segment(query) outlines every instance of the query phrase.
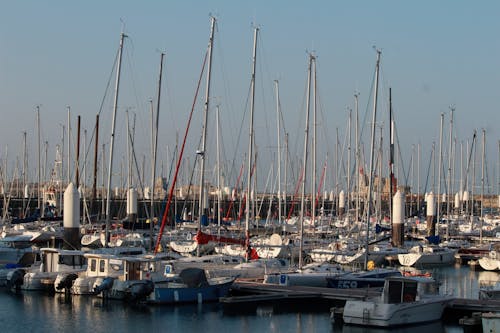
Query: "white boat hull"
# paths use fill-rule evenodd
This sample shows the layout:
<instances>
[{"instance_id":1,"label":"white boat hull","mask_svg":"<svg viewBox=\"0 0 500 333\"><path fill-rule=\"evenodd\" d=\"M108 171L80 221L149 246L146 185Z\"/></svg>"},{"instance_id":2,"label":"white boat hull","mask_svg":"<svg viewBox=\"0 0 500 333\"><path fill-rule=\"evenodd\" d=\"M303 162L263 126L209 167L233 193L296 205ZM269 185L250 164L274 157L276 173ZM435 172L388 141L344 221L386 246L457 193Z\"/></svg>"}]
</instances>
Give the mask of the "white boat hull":
<instances>
[{"instance_id":1,"label":"white boat hull","mask_svg":"<svg viewBox=\"0 0 500 333\"><path fill-rule=\"evenodd\" d=\"M479 264L481 267L483 269L487 271L496 271L500 270L500 260L488 257L483 257L478 260Z\"/></svg>"},{"instance_id":2,"label":"white boat hull","mask_svg":"<svg viewBox=\"0 0 500 333\"><path fill-rule=\"evenodd\" d=\"M483 313L482 316L482 331L483 333L498 332L500 331L500 312L495 312L497 313Z\"/></svg>"},{"instance_id":3,"label":"white boat hull","mask_svg":"<svg viewBox=\"0 0 500 333\"><path fill-rule=\"evenodd\" d=\"M440 320L443 312L450 298L443 297L438 299L421 300L416 302L402 303L395 304L379 303L372 301L347 301L344 308L343 319L346 324L350 324L368 326L389 327L416 324Z\"/></svg>"},{"instance_id":4,"label":"white boat hull","mask_svg":"<svg viewBox=\"0 0 500 333\"><path fill-rule=\"evenodd\" d=\"M437 253L414 253L398 254L398 259L400 264L407 267L414 266L444 265L452 265L455 261L455 251L451 250Z\"/></svg>"}]
</instances>

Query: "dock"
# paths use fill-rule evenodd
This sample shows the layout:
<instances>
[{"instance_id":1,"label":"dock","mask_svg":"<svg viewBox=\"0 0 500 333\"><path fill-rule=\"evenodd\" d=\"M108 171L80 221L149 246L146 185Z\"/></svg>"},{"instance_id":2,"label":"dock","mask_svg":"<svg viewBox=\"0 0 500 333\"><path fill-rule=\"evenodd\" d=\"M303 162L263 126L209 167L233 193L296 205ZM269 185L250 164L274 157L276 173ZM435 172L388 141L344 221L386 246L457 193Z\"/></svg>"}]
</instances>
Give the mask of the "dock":
<instances>
[{"instance_id":1,"label":"dock","mask_svg":"<svg viewBox=\"0 0 500 333\"><path fill-rule=\"evenodd\" d=\"M342 308L347 300L360 300L368 298L380 296L382 291L377 288L353 289L344 289L324 288L301 286L289 286L270 284L264 284L260 282L244 281L237 281L233 286L231 292L231 296L220 298L220 302L223 306L225 310L237 312L244 311L258 312L263 308L273 312L280 310L321 311L329 312L333 309L337 309ZM454 298L448 304L445 310L444 317L453 318L457 318L479 312L490 312L499 311L500 307L500 300L486 300L459 298Z\"/></svg>"},{"instance_id":2,"label":"dock","mask_svg":"<svg viewBox=\"0 0 500 333\"><path fill-rule=\"evenodd\" d=\"M306 310L315 311L323 311L328 312L331 307L338 306L343 306L348 299L363 299L380 295L381 290L373 288L357 289L343 289L325 288L301 286L288 286L272 284L264 284L259 282L241 281L236 281L231 290L231 296L220 298L220 302L226 311L238 313L248 311L252 312L259 311L263 307L272 312L289 310L302 311Z\"/></svg>"}]
</instances>

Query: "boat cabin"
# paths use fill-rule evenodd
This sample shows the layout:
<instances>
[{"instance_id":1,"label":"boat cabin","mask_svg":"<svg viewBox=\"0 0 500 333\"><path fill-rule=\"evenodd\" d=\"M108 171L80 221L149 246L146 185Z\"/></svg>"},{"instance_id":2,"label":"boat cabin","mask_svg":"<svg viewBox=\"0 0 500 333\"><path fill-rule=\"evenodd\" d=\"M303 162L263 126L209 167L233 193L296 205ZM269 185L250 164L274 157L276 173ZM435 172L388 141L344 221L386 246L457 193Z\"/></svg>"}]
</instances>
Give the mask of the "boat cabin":
<instances>
[{"instance_id":1,"label":"boat cabin","mask_svg":"<svg viewBox=\"0 0 500 333\"><path fill-rule=\"evenodd\" d=\"M156 262L150 259L135 257L119 257L114 255L104 254L88 254L84 254L88 261L87 271L86 273L87 277L115 277L123 281L148 279L152 273L156 271Z\"/></svg>"},{"instance_id":2,"label":"boat cabin","mask_svg":"<svg viewBox=\"0 0 500 333\"><path fill-rule=\"evenodd\" d=\"M384 303L392 304L414 302L419 300L426 295L434 295L438 294L437 284L436 284L434 279L426 277L389 277L385 281L382 297L383 304Z\"/></svg>"},{"instance_id":3,"label":"boat cabin","mask_svg":"<svg viewBox=\"0 0 500 333\"><path fill-rule=\"evenodd\" d=\"M40 272L63 272L77 270L81 269L81 270L85 269L87 261L84 256L84 252L76 250L66 250L51 248L40 248L42 259L42 263L40 267Z\"/></svg>"}]
</instances>

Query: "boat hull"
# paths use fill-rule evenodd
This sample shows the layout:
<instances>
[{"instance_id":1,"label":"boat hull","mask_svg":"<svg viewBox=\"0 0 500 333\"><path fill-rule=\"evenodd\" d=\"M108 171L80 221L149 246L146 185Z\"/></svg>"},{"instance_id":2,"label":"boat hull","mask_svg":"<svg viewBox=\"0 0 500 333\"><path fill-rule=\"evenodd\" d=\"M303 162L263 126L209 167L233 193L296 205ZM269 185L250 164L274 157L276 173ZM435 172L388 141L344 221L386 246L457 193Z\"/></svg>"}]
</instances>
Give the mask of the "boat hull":
<instances>
[{"instance_id":1,"label":"boat hull","mask_svg":"<svg viewBox=\"0 0 500 333\"><path fill-rule=\"evenodd\" d=\"M455 251L444 251L439 253L416 253L398 254L398 259L400 264L407 267L414 266L427 266L450 265L455 262Z\"/></svg>"},{"instance_id":2,"label":"boat hull","mask_svg":"<svg viewBox=\"0 0 500 333\"><path fill-rule=\"evenodd\" d=\"M449 300L450 299L444 297L439 299L423 300L415 302L394 304L378 303L374 301L347 301L344 308L343 319L346 324L383 327L391 327L409 325L435 321L440 320L443 312Z\"/></svg>"},{"instance_id":3,"label":"boat hull","mask_svg":"<svg viewBox=\"0 0 500 333\"><path fill-rule=\"evenodd\" d=\"M220 283L212 284L202 287L186 287L181 284L169 283L160 283L156 282L154 290L149 296L147 300L149 303L158 304L190 303L195 303L214 302L219 300L219 298L227 295L235 279L222 279Z\"/></svg>"}]
</instances>

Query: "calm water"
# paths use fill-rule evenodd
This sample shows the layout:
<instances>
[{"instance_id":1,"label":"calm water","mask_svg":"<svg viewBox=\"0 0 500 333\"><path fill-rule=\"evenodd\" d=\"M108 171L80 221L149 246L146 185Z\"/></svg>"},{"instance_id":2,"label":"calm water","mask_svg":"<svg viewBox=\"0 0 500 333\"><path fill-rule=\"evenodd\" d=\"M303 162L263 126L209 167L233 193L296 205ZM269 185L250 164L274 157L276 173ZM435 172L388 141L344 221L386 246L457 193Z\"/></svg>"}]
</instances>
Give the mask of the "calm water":
<instances>
[{"instance_id":1,"label":"calm water","mask_svg":"<svg viewBox=\"0 0 500 333\"><path fill-rule=\"evenodd\" d=\"M384 330L349 326L332 325L328 311L320 312L307 312L308 304L303 304L301 313L282 313L278 307L268 306L258 308L255 312L242 315L229 314L220 304L211 304L188 306L132 306L113 301L104 302L100 299L79 296L67 297L60 295L53 296L32 292L16 294L0 289L0 332L156 332L231 332L340 332L389 332ZM434 270L433 274L442 281L441 292L448 291L459 297L477 298L479 281L499 279L498 273L470 271L468 267L448 267ZM401 329L397 332L441 332L458 333L464 331L457 325L437 323Z\"/></svg>"}]
</instances>

